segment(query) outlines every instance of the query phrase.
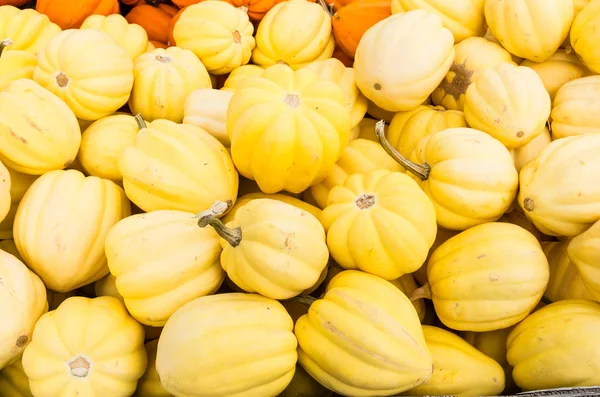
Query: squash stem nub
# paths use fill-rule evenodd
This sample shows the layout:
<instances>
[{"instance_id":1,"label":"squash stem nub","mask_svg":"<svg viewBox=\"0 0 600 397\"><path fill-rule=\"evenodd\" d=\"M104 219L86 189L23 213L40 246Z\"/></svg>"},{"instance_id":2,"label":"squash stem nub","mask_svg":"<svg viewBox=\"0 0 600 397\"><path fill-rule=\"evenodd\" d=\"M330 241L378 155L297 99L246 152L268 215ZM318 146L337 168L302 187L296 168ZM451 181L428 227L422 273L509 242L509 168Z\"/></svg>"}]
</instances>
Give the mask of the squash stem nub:
<instances>
[{"instance_id":1,"label":"squash stem nub","mask_svg":"<svg viewBox=\"0 0 600 397\"><path fill-rule=\"evenodd\" d=\"M223 224L223 223L218 217L223 215L228 211L232 204L232 200L222 201L217 200L210 209L199 213L194 217L198 219L198 226L202 228L206 227L208 225L212 226L219 236L228 242L233 248L238 247L242 240L242 231L240 227L234 228L229 228Z\"/></svg>"},{"instance_id":2,"label":"squash stem nub","mask_svg":"<svg viewBox=\"0 0 600 397\"><path fill-rule=\"evenodd\" d=\"M13 41L9 38L0 41L0 57L5 48L13 44Z\"/></svg>"},{"instance_id":3,"label":"squash stem nub","mask_svg":"<svg viewBox=\"0 0 600 397\"><path fill-rule=\"evenodd\" d=\"M138 125L139 129L142 129L147 128L147 125L140 112L133 117Z\"/></svg>"},{"instance_id":4,"label":"squash stem nub","mask_svg":"<svg viewBox=\"0 0 600 397\"><path fill-rule=\"evenodd\" d=\"M408 297L411 302L414 301L421 299L426 299L431 300L432 298L432 293L431 288L429 283L425 284L408 295Z\"/></svg>"}]
</instances>

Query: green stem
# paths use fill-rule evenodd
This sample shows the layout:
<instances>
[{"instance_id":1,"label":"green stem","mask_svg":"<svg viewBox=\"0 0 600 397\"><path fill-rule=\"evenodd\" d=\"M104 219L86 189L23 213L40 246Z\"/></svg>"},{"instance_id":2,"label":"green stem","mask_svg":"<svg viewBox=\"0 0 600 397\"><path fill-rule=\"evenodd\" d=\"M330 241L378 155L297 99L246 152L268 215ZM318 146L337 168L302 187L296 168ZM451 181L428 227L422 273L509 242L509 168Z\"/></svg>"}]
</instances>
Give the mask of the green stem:
<instances>
[{"instance_id":1,"label":"green stem","mask_svg":"<svg viewBox=\"0 0 600 397\"><path fill-rule=\"evenodd\" d=\"M294 297L289 299L289 300L298 302L308 307L309 307L318 299L310 295L299 295Z\"/></svg>"},{"instance_id":2,"label":"green stem","mask_svg":"<svg viewBox=\"0 0 600 397\"><path fill-rule=\"evenodd\" d=\"M13 44L13 41L9 38L0 41L0 57L5 48Z\"/></svg>"},{"instance_id":3,"label":"green stem","mask_svg":"<svg viewBox=\"0 0 600 397\"><path fill-rule=\"evenodd\" d=\"M138 125L139 129L142 129L147 128L147 125L142 116L140 113L139 113L134 116L134 118L135 120Z\"/></svg>"},{"instance_id":4,"label":"green stem","mask_svg":"<svg viewBox=\"0 0 600 397\"><path fill-rule=\"evenodd\" d=\"M214 205L208 210L199 213L194 217L198 219L198 226L203 228L209 225L212 226L219 236L228 242L234 248L240 245L242 238L242 231L240 227L234 228L229 228L223 224L223 222L218 218L226 213L232 205L231 199L226 201L216 201Z\"/></svg>"}]
</instances>

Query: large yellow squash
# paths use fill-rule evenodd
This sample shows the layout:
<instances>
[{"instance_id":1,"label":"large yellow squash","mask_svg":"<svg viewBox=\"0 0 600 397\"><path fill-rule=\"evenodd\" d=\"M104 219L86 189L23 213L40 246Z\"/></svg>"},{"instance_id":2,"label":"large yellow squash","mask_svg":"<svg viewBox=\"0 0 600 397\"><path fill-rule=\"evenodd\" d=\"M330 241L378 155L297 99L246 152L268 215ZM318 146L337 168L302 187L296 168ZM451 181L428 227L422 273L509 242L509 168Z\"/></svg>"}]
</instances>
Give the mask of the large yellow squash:
<instances>
[{"instance_id":1,"label":"large yellow squash","mask_svg":"<svg viewBox=\"0 0 600 397\"><path fill-rule=\"evenodd\" d=\"M465 117L470 127L484 131L500 141L509 149L522 148L542 133L551 111L551 99L539 75L529 67L517 66L511 61L502 63L481 71L477 79L469 87L466 92L464 111Z\"/></svg>"},{"instance_id":2,"label":"large yellow squash","mask_svg":"<svg viewBox=\"0 0 600 397\"><path fill-rule=\"evenodd\" d=\"M61 28L50 20L47 16L38 12L34 9L25 9L21 10L16 7L8 5L4 5L0 7L0 40L10 39L13 43L9 49L12 50L23 50L35 54L46 46L52 38L61 32Z\"/></svg>"},{"instance_id":3,"label":"large yellow squash","mask_svg":"<svg viewBox=\"0 0 600 397\"><path fill-rule=\"evenodd\" d=\"M558 91L555 98L551 114L551 129L553 139L556 139L588 133L600 133L600 75L595 75L575 79L564 84Z\"/></svg>"},{"instance_id":4,"label":"large yellow squash","mask_svg":"<svg viewBox=\"0 0 600 397\"><path fill-rule=\"evenodd\" d=\"M550 277L548 285L544 294L544 298L553 302L570 299L585 299L594 300L593 296L586 286L583 278L577 267L569 257L568 253L571 240L543 242L542 246L548 260L550 271ZM594 273L589 271L587 260L585 249L581 250L580 242L590 233L584 233L584 237L576 241L571 249L574 258L588 276ZM600 293L595 295L600 297Z\"/></svg>"},{"instance_id":5,"label":"large yellow squash","mask_svg":"<svg viewBox=\"0 0 600 397\"><path fill-rule=\"evenodd\" d=\"M104 252L104 240L110 228L121 219L130 215L130 204L125 195L122 188L110 181L91 176L87 177L77 170L60 170L46 173L35 181L25 194L19 205L14 221L14 237L17 248L29 267L38 274L48 288L58 292L66 292L94 282L107 274L108 269Z\"/></svg>"},{"instance_id":6,"label":"large yellow squash","mask_svg":"<svg viewBox=\"0 0 600 397\"><path fill-rule=\"evenodd\" d=\"M94 29L68 29L53 37L38 55L38 63L33 76L34 80L61 98L73 111L77 117L83 120L95 120L113 113L127 103L133 84L133 62L128 52L124 49L107 33Z\"/></svg>"},{"instance_id":7,"label":"large yellow squash","mask_svg":"<svg viewBox=\"0 0 600 397\"><path fill-rule=\"evenodd\" d=\"M211 88L200 88L190 93L186 98L184 103L183 118L183 124L192 124L202 128L207 132L219 140L225 147L229 148L231 144L226 125L226 116L228 107L233 93L227 90L219 90Z\"/></svg>"},{"instance_id":8,"label":"large yellow squash","mask_svg":"<svg viewBox=\"0 0 600 397\"><path fill-rule=\"evenodd\" d=\"M354 64L356 83L364 95L382 109L393 112L411 110L421 105L440 83L451 67L455 55L453 34L442 26L442 19L436 14L418 9L402 13L395 14L375 24L365 32L357 47Z\"/></svg>"},{"instance_id":9,"label":"large yellow squash","mask_svg":"<svg viewBox=\"0 0 600 397\"><path fill-rule=\"evenodd\" d=\"M587 230L572 239L568 246L567 250L568 258L576 267L587 289L591 295L596 301L600 301L600 220ZM589 296L579 296L574 298L589 298Z\"/></svg>"},{"instance_id":10,"label":"large yellow squash","mask_svg":"<svg viewBox=\"0 0 600 397\"><path fill-rule=\"evenodd\" d=\"M325 178L346 147L351 127L350 117L344 92L340 86L331 81L321 80L313 70L306 68L296 71L285 65L273 65L266 69L261 77L247 78L237 87L227 110L227 130L231 140L231 150L233 161L240 174L255 181L264 193L274 193L284 190L294 193L299 193ZM307 0L292 0L303 2Z\"/></svg>"},{"instance_id":11,"label":"large yellow squash","mask_svg":"<svg viewBox=\"0 0 600 397\"><path fill-rule=\"evenodd\" d=\"M352 174L347 178L342 186L335 186L330 192L323 216L327 232L327 244L334 260L342 267L348 269L359 269L388 280L392 280L417 270L425 261L429 249L434 242L437 229L434 206L415 181L404 173L391 171L384 169L374 169L364 174Z\"/></svg>"},{"instance_id":12,"label":"large yellow squash","mask_svg":"<svg viewBox=\"0 0 600 397\"><path fill-rule=\"evenodd\" d=\"M201 397L252 397L275 396L284 390L294 375L297 358L297 341L293 333L294 324L290 316L279 302L256 294L227 293L197 298L183 306L171 317L164 328L158 343L156 369L164 388L173 395Z\"/></svg>"},{"instance_id":13,"label":"large yellow squash","mask_svg":"<svg viewBox=\"0 0 600 397\"><path fill-rule=\"evenodd\" d=\"M13 81L0 94L0 160L6 166L23 173L35 175L39 175L52 170L60 170L71 164L77 155L81 140L81 132L76 117L66 104L48 90L31 80L23 78Z\"/></svg>"},{"instance_id":14,"label":"large yellow squash","mask_svg":"<svg viewBox=\"0 0 600 397\"><path fill-rule=\"evenodd\" d=\"M166 391L162 385L156 370L156 360L158 343L158 339L153 339L145 344L148 364L145 372L141 378L139 379L136 391L133 395L133 397L172 397L172 394Z\"/></svg>"},{"instance_id":15,"label":"large yellow squash","mask_svg":"<svg viewBox=\"0 0 600 397\"><path fill-rule=\"evenodd\" d=\"M594 332L589 331L600 328L600 303L585 300L564 300L546 306L538 310L523 321L510 333L507 342L507 360L514 367L513 377L517 385L525 391L567 387L595 386L600 384L600 364L597 358L600 354L600 346Z\"/></svg>"},{"instance_id":16,"label":"large yellow squash","mask_svg":"<svg viewBox=\"0 0 600 397\"><path fill-rule=\"evenodd\" d=\"M31 393L28 379L24 372L20 357L11 364L6 366L0 370L0 394L4 397L34 397Z\"/></svg>"},{"instance_id":17,"label":"large yellow squash","mask_svg":"<svg viewBox=\"0 0 600 397\"><path fill-rule=\"evenodd\" d=\"M453 34L455 43L459 43L468 38L474 36L483 36L486 30L486 26L483 9L485 0L450 1L440 0L391 0L391 9L393 14L405 12L417 9L422 9L428 12L437 14L441 17L443 26L450 30Z\"/></svg>"},{"instance_id":18,"label":"large yellow squash","mask_svg":"<svg viewBox=\"0 0 600 397\"><path fill-rule=\"evenodd\" d=\"M597 44L600 39L600 33L598 26L600 23L600 1L592 0L577 14L573 21L570 32L570 43L574 51L586 66L592 71L596 73L600 73L600 55Z\"/></svg>"},{"instance_id":19,"label":"large yellow squash","mask_svg":"<svg viewBox=\"0 0 600 397\"><path fill-rule=\"evenodd\" d=\"M30 52L22 50L9 51L6 49L14 43L9 39L5 39L0 42L0 90L3 91L11 82L21 78L31 79L35 68L37 64L37 57Z\"/></svg>"},{"instance_id":20,"label":"large yellow squash","mask_svg":"<svg viewBox=\"0 0 600 397\"><path fill-rule=\"evenodd\" d=\"M279 200L265 198L251 200L237 210L233 220L225 225L217 218L227 210L229 203L218 202L209 210L198 214L198 224L202 227L209 225L221 236L221 245L223 249L221 256L221 265L231 280L244 291L259 294L274 299L286 299L294 297L316 284L327 264L329 257L324 229L318 219L309 212L293 205Z\"/></svg>"},{"instance_id":21,"label":"large yellow squash","mask_svg":"<svg viewBox=\"0 0 600 397\"><path fill-rule=\"evenodd\" d=\"M439 226L453 230L464 230L476 225L497 220L510 206L516 195L518 183L518 176L511 154L500 142L484 132L470 128L451 128L426 136L420 140L410 157L410 161L391 146L384 135L382 125L378 124L377 129L378 138L388 153L406 168L412 177L416 179L436 208L436 219Z\"/></svg>"},{"instance_id":22,"label":"large yellow squash","mask_svg":"<svg viewBox=\"0 0 600 397\"><path fill-rule=\"evenodd\" d=\"M504 48L516 56L537 62L542 62L550 58L556 51L568 35L570 27L574 17L574 9L573 0L555 0L550 2L546 0L486 0L484 10L486 21L491 32Z\"/></svg>"},{"instance_id":23,"label":"large yellow squash","mask_svg":"<svg viewBox=\"0 0 600 397\"><path fill-rule=\"evenodd\" d=\"M18 359L31 339L33 329L40 316L47 311L48 307L46 296L46 290L42 281L35 273L28 269L26 265L14 256L0 249L0 314L3 319L3 324L0 330L0 369Z\"/></svg>"},{"instance_id":24,"label":"large yellow squash","mask_svg":"<svg viewBox=\"0 0 600 397\"><path fill-rule=\"evenodd\" d=\"M94 29L102 31L109 34L119 45L129 53L134 62L137 57L146 52L148 45L148 36L143 27L137 24L130 24L121 14L112 14L107 16L103 15L91 15L84 20L80 29Z\"/></svg>"},{"instance_id":25,"label":"large yellow squash","mask_svg":"<svg viewBox=\"0 0 600 397\"><path fill-rule=\"evenodd\" d=\"M435 250L429 259L427 273L435 310L443 324L454 330L482 332L506 328L519 322L527 316L541 299L549 280L549 269L548 262L538 240L529 232L523 228L509 223L493 222L473 227L449 239Z\"/></svg>"},{"instance_id":26,"label":"large yellow squash","mask_svg":"<svg viewBox=\"0 0 600 397\"><path fill-rule=\"evenodd\" d=\"M247 13L225 1L203 1L196 4L191 4L181 13L173 29L173 37L178 47L190 50L197 56L211 74L216 75L226 74L239 67L248 63L256 43L253 36L254 27L250 21Z\"/></svg>"},{"instance_id":27,"label":"large yellow squash","mask_svg":"<svg viewBox=\"0 0 600 397\"><path fill-rule=\"evenodd\" d=\"M202 63L191 51L177 47L172 46L166 49L160 48L143 54L136 59L134 65L134 84L128 103L133 114L141 114L144 119L150 121L158 119L165 119L181 123L184 116L184 103L189 94L196 89L213 87L208 72Z\"/></svg>"},{"instance_id":28,"label":"large yellow squash","mask_svg":"<svg viewBox=\"0 0 600 397\"><path fill-rule=\"evenodd\" d=\"M519 176L520 188L517 200L527 216L542 233L552 236L562 236L573 237L584 231L600 218L600 185L592 182L600 175L600 134L593 133L586 134L555 140L543 149L539 156L525 165L521 170Z\"/></svg>"},{"instance_id":29,"label":"large yellow squash","mask_svg":"<svg viewBox=\"0 0 600 397\"><path fill-rule=\"evenodd\" d=\"M9 181L10 190L8 197L5 194L0 200L2 202L8 198L10 207L5 217L0 223L0 240L7 239L12 239L13 235L13 228L14 220L19 204L25 193L31 185L38 177L33 175L23 174L8 168L7 169L9 177L2 182L2 177L0 177L0 190L7 187L6 182ZM0 174L4 175L1 171ZM3 203L2 205L7 205Z\"/></svg>"},{"instance_id":30,"label":"large yellow squash","mask_svg":"<svg viewBox=\"0 0 600 397\"><path fill-rule=\"evenodd\" d=\"M298 354L300 363L309 374L325 386L339 394L360 397L393 395L426 383L431 377L433 370L433 361L425 341L418 315L410 301L400 290L390 283L374 275L354 270L348 270L337 274L329 283L323 296L311 305L308 312L297 320L294 330L299 344Z\"/></svg>"},{"instance_id":31,"label":"large yellow squash","mask_svg":"<svg viewBox=\"0 0 600 397\"><path fill-rule=\"evenodd\" d=\"M123 184L128 198L145 212L163 209L170 209L196 213L209 207L217 200L235 200L238 188L238 175L227 150L218 140L199 127L187 124L177 124L171 121L159 119L147 124L137 116L141 129L137 134L134 145L124 149L118 161L118 165L123 177Z\"/></svg>"},{"instance_id":32,"label":"large yellow squash","mask_svg":"<svg viewBox=\"0 0 600 397\"><path fill-rule=\"evenodd\" d=\"M147 358L144 346L144 328L129 316L123 304L113 297L100 297L92 299L83 297L72 297L65 300L56 310L44 314L37 323L34 329L32 340L24 352L22 361L24 370L29 379L32 393L37 397L76 397L80 396L95 397L122 397L131 396L136 389L137 381L145 371L147 364Z\"/></svg>"}]
</instances>

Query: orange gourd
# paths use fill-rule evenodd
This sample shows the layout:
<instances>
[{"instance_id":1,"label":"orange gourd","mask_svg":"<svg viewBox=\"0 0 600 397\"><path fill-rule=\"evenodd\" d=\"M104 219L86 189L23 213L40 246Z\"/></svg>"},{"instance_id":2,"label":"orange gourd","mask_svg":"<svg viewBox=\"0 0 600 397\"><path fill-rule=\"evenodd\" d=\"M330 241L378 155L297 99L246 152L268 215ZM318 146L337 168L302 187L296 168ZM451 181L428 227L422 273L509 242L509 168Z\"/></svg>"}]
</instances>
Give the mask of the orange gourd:
<instances>
[{"instance_id":1,"label":"orange gourd","mask_svg":"<svg viewBox=\"0 0 600 397\"><path fill-rule=\"evenodd\" d=\"M58 25L64 30L72 28L79 28L86 18L93 14L104 15L106 16L120 12L119 4L118 0L76 0L76 6L72 0L38 0L36 4L36 10L41 13L47 15L50 20Z\"/></svg>"},{"instance_id":2,"label":"orange gourd","mask_svg":"<svg viewBox=\"0 0 600 397\"><path fill-rule=\"evenodd\" d=\"M150 43L156 48L161 48L165 49L169 47L169 45L161 42L151 40Z\"/></svg>"},{"instance_id":3,"label":"orange gourd","mask_svg":"<svg viewBox=\"0 0 600 397\"><path fill-rule=\"evenodd\" d=\"M255 22L262 20L267 11L268 11L275 5L286 0L224 0L237 7L241 8L246 11L251 21L257 21ZM310 0L311 2L315 2L315 0Z\"/></svg>"},{"instance_id":4,"label":"orange gourd","mask_svg":"<svg viewBox=\"0 0 600 397\"><path fill-rule=\"evenodd\" d=\"M325 0L326 4L334 11L332 12L336 12L343 7L351 3L354 0Z\"/></svg>"},{"instance_id":5,"label":"orange gourd","mask_svg":"<svg viewBox=\"0 0 600 397\"><path fill-rule=\"evenodd\" d=\"M30 2L30 0L0 0L0 6L9 5L11 5L16 7L20 7Z\"/></svg>"},{"instance_id":6,"label":"orange gourd","mask_svg":"<svg viewBox=\"0 0 600 397\"><path fill-rule=\"evenodd\" d=\"M346 67L352 67L353 65L353 59L348 56L339 46L337 44L332 55L332 58L335 58L342 62Z\"/></svg>"},{"instance_id":7,"label":"orange gourd","mask_svg":"<svg viewBox=\"0 0 600 397\"><path fill-rule=\"evenodd\" d=\"M183 7L172 17L170 21L167 29L168 33L168 44L171 46L176 46L176 44L173 33L175 25L179 19L182 13L185 11L186 7Z\"/></svg>"},{"instance_id":8,"label":"orange gourd","mask_svg":"<svg viewBox=\"0 0 600 397\"><path fill-rule=\"evenodd\" d=\"M179 11L177 7L165 4L159 4L158 6L154 6L147 4L139 4L132 9L126 16L126 20L130 23L134 23L143 27L147 33L150 41L156 41L165 44L169 42L168 31L169 24L171 20Z\"/></svg>"},{"instance_id":9,"label":"orange gourd","mask_svg":"<svg viewBox=\"0 0 600 397\"><path fill-rule=\"evenodd\" d=\"M375 24L391 15L391 0L354 0L337 11L332 18L332 24L335 41L345 54L353 59L359 42L366 31Z\"/></svg>"},{"instance_id":10,"label":"orange gourd","mask_svg":"<svg viewBox=\"0 0 600 397\"><path fill-rule=\"evenodd\" d=\"M172 2L178 7L182 9L190 5L196 4L204 0L173 0Z\"/></svg>"}]
</instances>

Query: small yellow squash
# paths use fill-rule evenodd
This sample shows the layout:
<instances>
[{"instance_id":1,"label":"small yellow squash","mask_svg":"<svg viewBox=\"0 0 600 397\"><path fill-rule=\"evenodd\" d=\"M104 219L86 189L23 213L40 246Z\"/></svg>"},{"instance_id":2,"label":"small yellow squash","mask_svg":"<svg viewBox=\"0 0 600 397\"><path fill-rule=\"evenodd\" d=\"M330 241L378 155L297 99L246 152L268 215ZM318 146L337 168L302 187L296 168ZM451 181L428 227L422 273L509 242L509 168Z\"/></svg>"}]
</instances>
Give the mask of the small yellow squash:
<instances>
[{"instance_id":1,"label":"small yellow squash","mask_svg":"<svg viewBox=\"0 0 600 397\"><path fill-rule=\"evenodd\" d=\"M293 333L294 324L290 316L279 302L256 294L226 293L198 298L181 307L169 320L164 328L158 343L156 369L162 385L169 393L179 396L210 397L253 397L276 396L286 388L294 375L297 358L297 341Z\"/></svg>"},{"instance_id":2,"label":"small yellow squash","mask_svg":"<svg viewBox=\"0 0 600 397\"><path fill-rule=\"evenodd\" d=\"M347 145L351 127L350 117L342 87L331 81L321 80L313 70L305 68L295 71L287 65L273 65L266 69L261 77L246 78L236 89L228 107L226 125L231 141L231 150L233 161L240 174L247 178L255 180L264 193L274 193L284 190L299 194L310 186L323 180L331 170ZM305 2L306 0L291 0Z\"/></svg>"},{"instance_id":3,"label":"small yellow squash","mask_svg":"<svg viewBox=\"0 0 600 397\"><path fill-rule=\"evenodd\" d=\"M133 62L128 52L124 49L107 33L94 29L68 29L53 37L38 55L38 62L33 77L35 81L52 92L63 100L72 110L78 118L85 120L95 120L113 113L127 103L133 84Z\"/></svg>"},{"instance_id":4,"label":"small yellow squash","mask_svg":"<svg viewBox=\"0 0 600 397\"><path fill-rule=\"evenodd\" d=\"M13 235L13 228L14 220L19 204L25 193L38 176L30 175L17 172L7 167L8 177L6 177L4 173L0 171L0 192L8 186L10 186L10 190L7 198L6 192L0 193L0 207L6 205L4 200L8 198L10 207L6 215L2 221L0 221L0 240L7 239L12 239ZM9 182L7 186L7 181Z\"/></svg>"},{"instance_id":5,"label":"small yellow squash","mask_svg":"<svg viewBox=\"0 0 600 397\"><path fill-rule=\"evenodd\" d=\"M23 369L20 357L11 364L6 366L0 370L0 394L4 397L34 397L31 393L29 385L29 381Z\"/></svg>"},{"instance_id":6,"label":"small yellow squash","mask_svg":"<svg viewBox=\"0 0 600 397\"><path fill-rule=\"evenodd\" d=\"M8 51L7 48L14 43L9 39L0 40L0 91L5 90L8 85L13 81L23 78L31 79L37 64L37 59L35 55L30 52L22 50Z\"/></svg>"},{"instance_id":7,"label":"small yellow squash","mask_svg":"<svg viewBox=\"0 0 600 397\"><path fill-rule=\"evenodd\" d=\"M542 62L550 58L560 46L568 35L574 16L574 9L573 0L556 0L552 1L542 0L486 0L484 10L486 21L491 32L504 48L516 56L536 62Z\"/></svg>"},{"instance_id":8,"label":"small yellow squash","mask_svg":"<svg viewBox=\"0 0 600 397\"><path fill-rule=\"evenodd\" d=\"M158 343L158 339L153 339L145 344L145 349L146 351L148 364L145 372L139 380L136 391L133 395L133 397L172 397L172 394L166 391L161 384L161 382L156 370L156 360Z\"/></svg>"},{"instance_id":9,"label":"small yellow squash","mask_svg":"<svg viewBox=\"0 0 600 397\"><path fill-rule=\"evenodd\" d=\"M184 104L183 119L183 124L191 124L202 128L207 132L219 140L225 147L229 148L231 144L226 125L226 116L228 108L233 92L225 90L219 90L211 88L200 88L190 93L185 100Z\"/></svg>"},{"instance_id":10,"label":"small yellow squash","mask_svg":"<svg viewBox=\"0 0 600 397\"><path fill-rule=\"evenodd\" d=\"M52 170L60 170L71 164L75 158L79 149L81 140L81 132L76 117L66 104L55 95L32 80L23 78L16 80L9 84L4 91L0 92L0 160L6 166L23 173L35 175L39 175Z\"/></svg>"},{"instance_id":11,"label":"small yellow squash","mask_svg":"<svg viewBox=\"0 0 600 397\"><path fill-rule=\"evenodd\" d=\"M572 239L568 246L567 251L569 259L577 268L587 289L596 301L600 301L600 220L587 230ZM576 298L584 298L582 295Z\"/></svg>"},{"instance_id":12,"label":"small yellow squash","mask_svg":"<svg viewBox=\"0 0 600 397\"><path fill-rule=\"evenodd\" d=\"M80 29L94 29L102 31L109 34L119 45L129 53L133 61L147 50L148 44L148 36L144 28L137 24L130 24L121 14L112 14L107 16L103 15L91 15L85 19Z\"/></svg>"},{"instance_id":13,"label":"small yellow squash","mask_svg":"<svg viewBox=\"0 0 600 397\"><path fill-rule=\"evenodd\" d=\"M312 303L308 312L297 320L294 330L299 344L298 354L300 363L309 374L330 390L343 395L359 397L393 395L426 383L431 377L433 370L433 361L425 341L418 315L410 301L398 288L377 276L354 270L348 270L337 274L329 283L323 296Z\"/></svg>"},{"instance_id":14,"label":"small yellow squash","mask_svg":"<svg viewBox=\"0 0 600 397\"><path fill-rule=\"evenodd\" d=\"M83 297L72 297L67 299L55 310L44 314L35 326L31 343L26 347L22 360L23 368L29 380L32 393L37 397L55 397L59 395L66 397L87 396L85 397L131 396L136 389L137 381L145 371L147 364L147 358L144 346L144 328L129 316L123 304L113 297L100 297L92 299Z\"/></svg>"},{"instance_id":15,"label":"small yellow squash","mask_svg":"<svg viewBox=\"0 0 600 397\"><path fill-rule=\"evenodd\" d=\"M38 12L34 9L25 9L21 10L16 7L8 5L4 5L0 7L0 40L10 39L13 43L8 50L22 50L27 51L35 55L39 51L45 47L52 38L61 32L61 28L50 20L47 16Z\"/></svg>"},{"instance_id":16,"label":"small yellow squash","mask_svg":"<svg viewBox=\"0 0 600 397\"><path fill-rule=\"evenodd\" d=\"M453 34L442 26L442 19L438 15L418 9L407 12L395 14L375 24L365 32L357 47L354 64L356 83L364 95L382 109L393 112L411 110L421 105L440 83L451 67L455 55Z\"/></svg>"},{"instance_id":17,"label":"small yellow squash","mask_svg":"<svg viewBox=\"0 0 600 397\"><path fill-rule=\"evenodd\" d=\"M110 228L121 219L130 215L130 204L125 195L122 188L110 181L91 176L87 177L77 170L59 170L46 173L35 181L25 194L19 205L14 221L14 237L17 248L29 267L38 274L48 288L58 292L66 292L94 282L105 276L108 272L104 250L104 240Z\"/></svg>"},{"instance_id":18,"label":"small yellow squash","mask_svg":"<svg viewBox=\"0 0 600 397\"><path fill-rule=\"evenodd\" d=\"M548 285L544 294L544 298L553 302L570 299L583 299L594 300L593 296L586 286L583 278L577 267L570 259L568 253L571 240L543 242L542 246L547 257L550 270L550 277ZM583 238L576 241L571 249L573 256L582 267L582 270L586 271L586 275L591 275L584 261L589 258L581 260L580 252L583 253L579 245L582 239L588 236L584 234Z\"/></svg>"},{"instance_id":19,"label":"small yellow squash","mask_svg":"<svg viewBox=\"0 0 600 397\"><path fill-rule=\"evenodd\" d=\"M509 209L497 222L504 222L514 224L519 226L527 230L533 235L541 242L545 241L552 240L552 238L541 233L527 217L524 212L519 206L517 201L515 200L511 205Z\"/></svg>"},{"instance_id":20,"label":"small yellow squash","mask_svg":"<svg viewBox=\"0 0 600 397\"><path fill-rule=\"evenodd\" d=\"M235 69L230 73L225 81L223 86L220 90L228 91L233 93L238 86L248 77L258 77L262 75L265 69L263 67L256 65L249 64L247 65L243 65Z\"/></svg>"},{"instance_id":21,"label":"small yellow squash","mask_svg":"<svg viewBox=\"0 0 600 397\"><path fill-rule=\"evenodd\" d=\"M542 150L552 142L552 138L548 128L544 127L541 133L527 144L519 148L510 151L513 157L516 170L519 171L530 161L538 157Z\"/></svg>"},{"instance_id":22,"label":"small yellow squash","mask_svg":"<svg viewBox=\"0 0 600 397\"><path fill-rule=\"evenodd\" d=\"M522 148L542 133L551 111L551 99L544 86L543 82L537 73L528 67L516 66L512 61L501 63L481 71L478 77L469 87L466 92L464 110L465 117L469 126L487 133L497 139L510 149Z\"/></svg>"},{"instance_id":23,"label":"small yellow squash","mask_svg":"<svg viewBox=\"0 0 600 397\"><path fill-rule=\"evenodd\" d=\"M253 36L254 27L250 21L247 13L225 1L215 1L209 0L187 6L181 13L173 29L173 36L178 47L192 51L200 60L211 74L218 75L226 74L239 67L248 63L256 43Z\"/></svg>"},{"instance_id":24,"label":"small yellow squash","mask_svg":"<svg viewBox=\"0 0 600 397\"><path fill-rule=\"evenodd\" d=\"M235 200L238 188L238 175L227 150L218 140L199 127L187 124L177 124L171 121L159 119L147 124L137 116L141 129L137 134L134 145L125 148L118 160L118 165L123 177L123 185L128 198L145 212L164 209L178 210L196 213L209 207L217 200Z\"/></svg>"},{"instance_id":25,"label":"small yellow squash","mask_svg":"<svg viewBox=\"0 0 600 397\"><path fill-rule=\"evenodd\" d=\"M111 296L118 299L125 304L124 299L118 291L116 284L116 277L110 273L104 277L94 283L94 292L97 297L104 296Z\"/></svg>"},{"instance_id":26,"label":"small yellow squash","mask_svg":"<svg viewBox=\"0 0 600 397\"><path fill-rule=\"evenodd\" d=\"M595 75L575 79L564 84L557 92L551 114L551 128L553 140L587 133L600 133L600 75Z\"/></svg>"},{"instance_id":27,"label":"small yellow squash","mask_svg":"<svg viewBox=\"0 0 600 397\"><path fill-rule=\"evenodd\" d=\"M573 21L570 32L570 44L577 55L590 70L596 73L600 73L600 54L597 43L600 38L600 30L597 28L600 23L600 1L592 0L577 14Z\"/></svg>"}]
</instances>

